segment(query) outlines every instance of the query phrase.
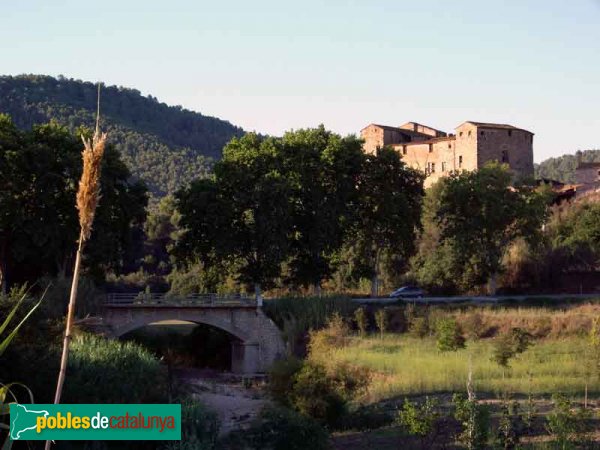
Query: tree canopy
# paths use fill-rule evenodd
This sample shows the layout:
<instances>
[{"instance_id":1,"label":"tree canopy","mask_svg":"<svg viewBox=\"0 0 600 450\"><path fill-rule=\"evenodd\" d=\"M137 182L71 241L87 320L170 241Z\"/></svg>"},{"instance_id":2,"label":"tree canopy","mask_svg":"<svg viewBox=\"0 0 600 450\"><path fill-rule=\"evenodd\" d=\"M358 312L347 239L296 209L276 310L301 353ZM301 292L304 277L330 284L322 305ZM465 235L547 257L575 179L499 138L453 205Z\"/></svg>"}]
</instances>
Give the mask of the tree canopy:
<instances>
[{"instance_id":1,"label":"tree canopy","mask_svg":"<svg viewBox=\"0 0 600 450\"><path fill-rule=\"evenodd\" d=\"M8 116L0 115L0 267L4 281L19 282L34 280L43 275L53 275L66 272L71 265L78 233L78 224L75 196L82 168L81 156L82 144L80 138L70 134L66 128L54 123L36 126L25 132L19 131ZM92 236L86 251L85 266L92 272L99 273L108 270L119 272L131 266L141 250L143 224L147 199L146 188L142 183L130 181L130 173L114 147L109 144L104 156L101 177L101 199L96 215Z\"/></svg>"}]
</instances>

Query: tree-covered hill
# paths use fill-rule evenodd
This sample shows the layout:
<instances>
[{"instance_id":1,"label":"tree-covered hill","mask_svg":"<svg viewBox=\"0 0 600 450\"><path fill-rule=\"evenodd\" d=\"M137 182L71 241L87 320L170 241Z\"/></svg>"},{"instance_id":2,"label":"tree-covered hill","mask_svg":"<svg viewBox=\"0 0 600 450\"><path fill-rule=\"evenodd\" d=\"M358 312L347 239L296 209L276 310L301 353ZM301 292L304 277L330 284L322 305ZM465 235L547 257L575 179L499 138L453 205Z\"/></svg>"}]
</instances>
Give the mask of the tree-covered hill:
<instances>
[{"instance_id":1,"label":"tree-covered hill","mask_svg":"<svg viewBox=\"0 0 600 450\"><path fill-rule=\"evenodd\" d=\"M223 146L234 136L240 136L244 133L242 129L222 120L178 107L169 106L150 96L145 97L137 90L114 86L107 86L102 88L101 105L103 128L110 132L109 140L115 144L134 176L143 180L155 197L174 192L177 188L208 171L214 159L220 158ZM21 75L17 76L0 76L0 113L8 113L19 128L28 129L34 124L55 120L74 131L80 126L93 126L95 114L97 89L95 84L61 77L57 78L40 75Z\"/></svg>"},{"instance_id":2,"label":"tree-covered hill","mask_svg":"<svg viewBox=\"0 0 600 450\"><path fill-rule=\"evenodd\" d=\"M575 172L577 165L577 155L573 154L567 154L559 157L546 159L539 164L535 164L535 174L536 178L543 178L556 180L568 183L575 183ZM582 162L600 162L600 149L595 150L586 150L582 152Z\"/></svg>"}]
</instances>

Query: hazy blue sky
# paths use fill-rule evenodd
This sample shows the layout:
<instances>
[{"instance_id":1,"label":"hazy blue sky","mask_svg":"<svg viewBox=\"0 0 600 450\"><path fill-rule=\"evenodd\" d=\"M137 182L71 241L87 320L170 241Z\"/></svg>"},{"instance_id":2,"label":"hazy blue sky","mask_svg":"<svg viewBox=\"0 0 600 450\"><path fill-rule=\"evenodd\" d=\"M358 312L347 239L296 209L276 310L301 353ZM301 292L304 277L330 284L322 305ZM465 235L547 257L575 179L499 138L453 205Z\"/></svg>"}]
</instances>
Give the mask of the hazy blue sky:
<instances>
[{"instance_id":1,"label":"hazy blue sky","mask_svg":"<svg viewBox=\"0 0 600 450\"><path fill-rule=\"evenodd\" d=\"M342 134L355 133L370 122L395 125L412 120L450 131L464 120L506 122L534 131L535 161L584 148L600 148L600 0L482 0L298 1L213 1L173 0L165 1L5 0L0 2L0 74L32 73L58 75L136 88L165 102L223 118L247 129L273 134L321 123Z\"/></svg>"}]
</instances>

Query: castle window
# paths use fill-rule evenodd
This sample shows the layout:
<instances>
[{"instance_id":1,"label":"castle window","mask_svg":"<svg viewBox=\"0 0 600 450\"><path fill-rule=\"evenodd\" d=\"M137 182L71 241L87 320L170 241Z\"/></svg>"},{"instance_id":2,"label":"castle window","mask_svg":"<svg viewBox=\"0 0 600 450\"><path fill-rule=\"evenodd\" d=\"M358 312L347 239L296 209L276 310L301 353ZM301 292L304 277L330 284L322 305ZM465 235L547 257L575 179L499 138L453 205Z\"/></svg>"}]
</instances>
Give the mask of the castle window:
<instances>
[{"instance_id":1,"label":"castle window","mask_svg":"<svg viewBox=\"0 0 600 450\"><path fill-rule=\"evenodd\" d=\"M485 134L484 130L483 132L482 130L480 134L483 136Z\"/></svg>"},{"instance_id":2,"label":"castle window","mask_svg":"<svg viewBox=\"0 0 600 450\"><path fill-rule=\"evenodd\" d=\"M429 144L429 153L432 153L433 149L433 145L431 144Z\"/></svg>"},{"instance_id":3,"label":"castle window","mask_svg":"<svg viewBox=\"0 0 600 450\"><path fill-rule=\"evenodd\" d=\"M471 130L468 131L468 136L471 136Z\"/></svg>"},{"instance_id":4,"label":"castle window","mask_svg":"<svg viewBox=\"0 0 600 450\"><path fill-rule=\"evenodd\" d=\"M407 148L405 144L402 149L402 152L405 156L407 153Z\"/></svg>"},{"instance_id":5,"label":"castle window","mask_svg":"<svg viewBox=\"0 0 600 450\"><path fill-rule=\"evenodd\" d=\"M451 149L451 145L452 144L448 143L448 148Z\"/></svg>"},{"instance_id":6,"label":"castle window","mask_svg":"<svg viewBox=\"0 0 600 450\"><path fill-rule=\"evenodd\" d=\"M505 150L503 150L502 153L502 162L504 163L508 163L509 161L508 152Z\"/></svg>"},{"instance_id":7,"label":"castle window","mask_svg":"<svg viewBox=\"0 0 600 450\"><path fill-rule=\"evenodd\" d=\"M463 157L464 156L460 155L459 154L458 163L459 168L462 168L463 158Z\"/></svg>"},{"instance_id":8,"label":"castle window","mask_svg":"<svg viewBox=\"0 0 600 450\"><path fill-rule=\"evenodd\" d=\"M508 136L511 137L512 135L512 130L508 130Z\"/></svg>"},{"instance_id":9,"label":"castle window","mask_svg":"<svg viewBox=\"0 0 600 450\"><path fill-rule=\"evenodd\" d=\"M461 137L463 136L463 132L461 131L459 134L460 138Z\"/></svg>"},{"instance_id":10,"label":"castle window","mask_svg":"<svg viewBox=\"0 0 600 450\"><path fill-rule=\"evenodd\" d=\"M435 163L432 162L431 165L431 173L435 173Z\"/></svg>"},{"instance_id":11,"label":"castle window","mask_svg":"<svg viewBox=\"0 0 600 450\"><path fill-rule=\"evenodd\" d=\"M441 168L442 172L445 172L446 170L446 163L444 162L441 163Z\"/></svg>"}]
</instances>

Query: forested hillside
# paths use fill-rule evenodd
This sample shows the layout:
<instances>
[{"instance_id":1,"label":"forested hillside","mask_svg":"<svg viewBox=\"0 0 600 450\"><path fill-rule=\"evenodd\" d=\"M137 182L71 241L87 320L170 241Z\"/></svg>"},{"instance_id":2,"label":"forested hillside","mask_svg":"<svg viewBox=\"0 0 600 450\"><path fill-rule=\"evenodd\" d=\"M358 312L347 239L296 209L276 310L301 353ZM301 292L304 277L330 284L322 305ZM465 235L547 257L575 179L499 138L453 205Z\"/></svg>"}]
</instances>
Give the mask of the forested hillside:
<instances>
[{"instance_id":1,"label":"forested hillside","mask_svg":"<svg viewBox=\"0 0 600 450\"><path fill-rule=\"evenodd\" d=\"M575 183L575 170L577 166L577 156L574 154L568 154L562 156L545 160L539 164L535 164L535 174L536 178L544 178L556 180L568 183ZM582 162L600 162L600 149L595 150L586 150L582 152Z\"/></svg>"},{"instance_id":2,"label":"forested hillside","mask_svg":"<svg viewBox=\"0 0 600 450\"><path fill-rule=\"evenodd\" d=\"M115 144L134 176L144 180L153 196L161 196L171 192L208 171L214 159L220 158L223 146L233 137L243 135L243 130L226 121L184 109L179 106L168 106L151 96L145 97L137 90L113 86L103 87L101 98L103 129L110 132L110 141ZM97 90L93 83L59 77L36 75L0 76L0 113L8 113L19 128L28 129L34 124L45 123L53 119L75 131L80 126L92 126L94 122Z\"/></svg>"}]
</instances>

